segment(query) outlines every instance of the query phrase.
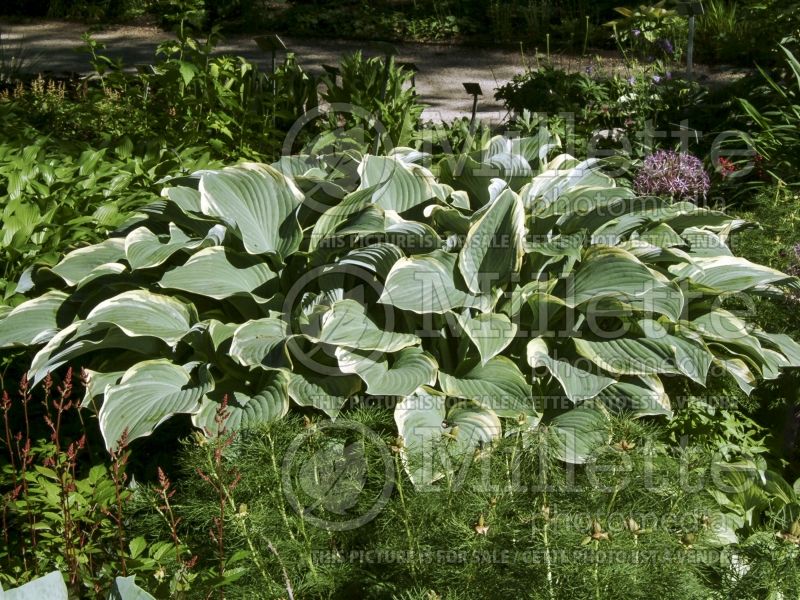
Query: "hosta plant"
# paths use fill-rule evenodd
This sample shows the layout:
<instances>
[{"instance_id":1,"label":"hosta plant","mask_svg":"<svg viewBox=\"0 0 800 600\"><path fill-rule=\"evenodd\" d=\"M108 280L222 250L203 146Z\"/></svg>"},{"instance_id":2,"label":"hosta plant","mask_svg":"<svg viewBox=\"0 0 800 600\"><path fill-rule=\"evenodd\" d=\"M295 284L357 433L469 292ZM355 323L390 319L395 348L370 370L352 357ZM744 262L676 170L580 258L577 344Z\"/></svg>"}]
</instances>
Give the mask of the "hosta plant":
<instances>
[{"instance_id":1,"label":"hosta plant","mask_svg":"<svg viewBox=\"0 0 800 600\"><path fill-rule=\"evenodd\" d=\"M562 155L547 161L554 142L545 132L534 138L493 138L480 153L445 157L434 165L423 153L401 148L387 156L285 157L273 165L245 164L172 180L160 201L147 207L113 238L69 253L55 267L38 269L24 286L31 298L0 320L0 347L38 347L28 374L33 384L68 362L86 366L89 383L84 405L96 409L107 447L148 435L172 414L188 413L196 426L213 435L217 406L227 397L228 429L281 418L293 404L336 418L344 409L381 400L393 406L406 468L415 482L429 482L448 472L450 457L475 450L510 432L547 431L560 458L583 463L593 448L606 443L607 422L612 412L670 416L670 385L683 377L702 385L712 376L730 375L748 392L759 378L775 378L783 367L800 366L800 347L786 336L767 334L746 324L726 300L741 293L780 294L798 283L793 277L733 256L726 242L744 223L719 212L658 197L642 197L603 174L599 163ZM441 443L450 449L436 461L418 461Z\"/></svg>"}]
</instances>

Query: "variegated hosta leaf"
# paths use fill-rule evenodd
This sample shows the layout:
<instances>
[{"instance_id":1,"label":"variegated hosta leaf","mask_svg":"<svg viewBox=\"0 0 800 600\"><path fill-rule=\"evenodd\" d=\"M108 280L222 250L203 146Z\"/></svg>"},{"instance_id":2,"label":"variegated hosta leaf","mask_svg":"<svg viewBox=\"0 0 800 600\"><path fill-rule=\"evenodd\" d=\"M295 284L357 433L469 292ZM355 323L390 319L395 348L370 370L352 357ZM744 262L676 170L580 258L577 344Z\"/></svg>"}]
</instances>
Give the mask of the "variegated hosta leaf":
<instances>
[{"instance_id":1,"label":"variegated hosta leaf","mask_svg":"<svg viewBox=\"0 0 800 600\"><path fill-rule=\"evenodd\" d=\"M483 311L489 309L490 301L486 296L476 296L458 287L456 283L456 255L439 250L427 254L403 259L396 262L387 276L384 289L379 302L419 314L444 313L460 307L473 307Z\"/></svg>"},{"instance_id":2,"label":"variegated hosta leaf","mask_svg":"<svg viewBox=\"0 0 800 600\"><path fill-rule=\"evenodd\" d=\"M480 314L473 318L462 315L459 316L459 324L478 350L484 365L491 359L501 353L514 339L518 329L517 324L512 322L506 315L494 313Z\"/></svg>"},{"instance_id":3,"label":"variegated hosta leaf","mask_svg":"<svg viewBox=\"0 0 800 600\"><path fill-rule=\"evenodd\" d=\"M296 217L296 211L303 199L303 194L291 180L278 171L266 165L245 164L215 172L203 172L200 180L201 206L204 214L221 218L239 231L246 251L251 254L273 254L283 260L298 249L303 235Z\"/></svg>"},{"instance_id":4,"label":"variegated hosta leaf","mask_svg":"<svg viewBox=\"0 0 800 600\"><path fill-rule=\"evenodd\" d=\"M616 382L601 391L598 398L605 406L614 411L628 413L636 417L653 416L664 416L671 419L673 414L670 401L659 378L655 376L648 376L644 375L634 378L628 378Z\"/></svg>"},{"instance_id":5,"label":"variegated hosta leaf","mask_svg":"<svg viewBox=\"0 0 800 600\"><path fill-rule=\"evenodd\" d=\"M519 197L510 190L504 190L494 201L483 215L470 229L463 247L459 255L459 269L470 291L475 294L490 293L492 289L507 282L512 274L519 271L524 253L524 211Z\"/></svg>"},{"instance_id":6,"label":"variegated hosta leaf","mask_svg":"<svg viewBox=\"0 0 800 600\"><path fill-rule=\"evenodd\" d=\"M505 356L496 356L483 365L477 364L464 374L453 375L440 371L439 376L440 387L445 394L452 397L472 400L492 410L501 417L518 418L522 416L539 416L540 412L530 386L516 364Z\"/></svg>"},{"instance_id":7,"label":"variegated hosta leaf","mask_svg":"<svg viewBox=\"0 0 800 600\"><path fill-rule=\"evenodd\" d=\"M146 336L159 338L173 347L190 330L194 319L190 307L169 296L156 294L143 290L132 290L118 295L100 303L88 314L85 320L87 324L107 323L116 326L130 337Z\"/></svg>"},{"instance_id":8,"label":"variegated hosta leaf","mask_svg":"<svg viewBox=\"0 0 800 600\"><path fill-rule=\"evenodd\" d=\"M233 359L245 366L259 366L277 348L281 347L289 332L286 321L275 318L266 318L247 322L238 327L234 332L229 354Z\"/></svg>"},{"instance_id":9,"label":"variegated hosta leaf","mask_svg":"<svg viewBox=\"0 0 800 600\"><path fill-rule=\"evenodd\" d=\"M661 279L631 254L620 249L604 246L590 247L585 253L583 261L576 270L572 290L568 291L566 302L573 307L604 297L619 298L646 312L664 314L674 321L680 320L684 305L684 297L679 287Z\"/></svg>"},{"instance_id":10,"label":"variegated hosta leaf","mask_svg":"<svg viewBox=\"0 0 800 600\"><path fill-rule=\"evenodd\" d=\"M342 372L356 374L367 384L366 393L376 396L407 396L423 385L435 385L438 365L431 355L416 347L410 347L391 355L377 355L366 352L349 351L338 347L336 353Z\"/></svg>"},{"instance_id":11,"label":"variegated hosta leaf","mask_svg":"<svg viewBox=\"0 0 800 600\"><path fill-rule=\"evenodd\" d=\"M360 189L349 194L338 204L327 209L315 222L309 242L309 251L313 251L342 225L355 215L367 209L372 203L372 197L375 187Z\"/></svg>"},{"instance_id":12,"label":"variegated hosta leaf","mask_svg":"<svg viewBox=\"0 0 800 600\"><path fill-rule=\"evenodd\" d=\"M228 391L224 386L225 382L220 382L214 392L214 396L227 395L226 416L222 422L222 426L227 432L252 427L271 422L285 416L289 409L289 396L288 392L289 374L281 370L271 370L265 371L257 370L251 373L252 381L238 382ZM220 427L217 417L223 417L217 412L222 408L219 399L212 399L207 396L202 401L199 410L191 416L193 424L211 436L217 435Z\"/></svg>"},{"instance_id":13,"label":"variegated hosta leaf","mask_svg":"<svg viewBox=\"0 0 800 600\"><path fill-rule=\"evenodd\" d=\"M339 376L323 373L318 374L301 371L295 371L290 374L288 390L289 395L296 404L306 407L312 407L322 411L332 419L337 417L342 407L348 400L352 396L360 390L361 386L359 378L355 376L343 374Z\"/></svg>"},{"instance_id":14,"label":"variegated hosta leaf","mask_svg":"<svg viewBox=\"0 0 800 600\"><path fill-rule=\"evenodd\" d=\"M395 157L365 155L358 169L361 180L359 189L374 188L371 197L372 202L385 209L402 213L437 196L435 189L439 185L429 170L416 164L407 163Z\"/></svg>"},{"instance_id":15,"label":"variegated hosta leaf","mask_svg":"<svg viewBox=\"0 0 800 600\"><path fill-rule=\"evenodd\" d=\"M212 227L204 239L192 239L174 224L169 224L170 233L168 241L162 242L160 238L145 226L139 227L128 234L125 239L125 258L130 265L131 270L156 267L162 264L177 252L193 250L206 246L218 245L222 243L225 235L225 228L220 225Z\"/></svg>"},{"instance_id":16,"label":"variegated hosta leaf","mask_svg":"<svg viewBox=\"0 0 800 600\"><path fill-rule=\"evenodd\" d=\"M418 486L430 485L458 466L453 464L454 459L459 461L468 460L472 449L479 445L489 444L501 434L501 424L496 415L485 407L468 402L457 403L448 410L446 396L440 392L427 387L421 387L412 394L403 399L395 408L394 418L402 441L402 454L404 466L412 482Z\"/></svg>"},{"instance_id":17,"label":"variegated hosta leaf","mask_svg":"<svg viewBox=\"0 0 800 600\"><path fill-rule=\"evenodd\" d=\"M556 416L548 422L547 427L552 435L551 440L553 452L558 459L571 464L584 464L594 451L610 442L610 427L608 414L601 404L595 401L589 401Z\"/></svg>"},{"instance_id":18,"label":"variegated hosta leaf","mask_svg":"<svg viewBox=\"0 0 800 600\"><path fill-rule=\"evenodd\" d=\"M0 347L27 346L45 343L55 335L66 323L59 323L58 313L69 296L65 293L53 290L46 293L39 297L27 301L10 311L0 322Z\"/></svg>"},{"instance_id":19,"label":"variegated hosta leaf","mask_svg":"<svg viewBox=\"0 0 800 600\"><path fill-rule=\"evenodd\" d=\"M123 238L111 238L101 243L75 250L67 254L52 270L70 286L74 286L91 274L93 270L108 263L114 263L125 257L125 243Z\"/></svg>"},{"instance_id":20,"label":"variegated hosta leaf","mask_svg":"<svg viewBox=\"0 0 800 600\"><path fill-rule=\"evenodd\" d=\"M395 352L404 348L419 344L420 340L416 335L382 330L368 317L364 306L353 300L336 301L331 308L323 314L321 328L317 341L336 346L341 346L352 349L385 352Z\"/></svg>"},{"instance_id":21,"label":"variegated hosta leaf","mask_svg":"<svg viewBox=\"0 0 800 600\"><path fill-rule=\"evenodd\" d=\"M228 250L221 246L211 246L192 255L187 262L166 272L158 284L164 289L176 289L219 300L225 299L238 294L248 294L277 277L266 263L247 255Z\"/></svg>"},{"instance_id":22,"label":"variegated hosta leaf","mask_svg":"<svg viewBox=\"0 0 800 600\"><path fill-rule=\"evenodd\" d=\"M104 395L107 386L117 384L121 378L125 373L125 371L121 371L99 372L88 369L84 369L85 391L84 397L81 403L81 408L91 407L96 399Z\"/></svg>"},{"instance_id":23,"label":"variegated hosta leaf","mask_svg":"<svg viewBox=\"0 0 800 600\"><path fill-rule=\"evenodd\" d=\"M527 347L527 355L528 363L534 368L545 367L560 384L569 400L576 404L595 397L606 388L615 383L616 380L602 375L598 375L574 366L568 362L551 358L547 344L541 337L530 340Z\"/></svg>"},{"instance_id":24,"label":"variegated hosta leaf","mask_svg":"<svg viewBox=\"0 0 800 600\"><path fill-rule=\"evenodd\" d=\"M197 379L193 381L191 366L180 366L163 359L140 362L127 370L118 384L106 386L105 399L99 411L100 427L108 450L115 449L126 433L127 442L148 435L160 424L177 413L195 414L200 408L202 397L213 388L213 381L205 366L200 366L195 370Z\"/></svg>"},{"instance_id":25,"label":"variegated hosta leaf","mask_svg":"<svg viewBox=\"0 0 800 600\"><path fill-rule=\"evenodd\" d=\"M768 284L783 283L788 283L797 279L781 272L764 266L753 263L743 258L728 256L716 256L714 257L697 257L692 264L671 267L670 271L679 277L687 277L698 286L720 292L740 292Z\"/></svg>"}]
</instances>

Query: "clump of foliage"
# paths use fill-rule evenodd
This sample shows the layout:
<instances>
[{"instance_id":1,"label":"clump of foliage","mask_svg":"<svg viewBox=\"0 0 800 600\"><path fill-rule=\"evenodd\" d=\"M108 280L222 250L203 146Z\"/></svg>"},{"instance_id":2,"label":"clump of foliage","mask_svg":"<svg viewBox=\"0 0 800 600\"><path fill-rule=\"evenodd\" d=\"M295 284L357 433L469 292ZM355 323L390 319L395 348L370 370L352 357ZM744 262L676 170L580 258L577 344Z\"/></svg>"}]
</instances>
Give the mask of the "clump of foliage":
<instances>
[{"instance_id":1,"label":"clump of foliage","mask_svg":"<svg viewBox=\"0 0 800 600\"><path fill-rule=\"evenodd\" d=\"M678 200L686 200L696 202L706 199L710 184L710 179L701 161L691 154L665 150L660 150L646 157L634 180L633 185L636 192L641 195L663 195Z\"/></svg>"},{"instance_id":2,"label":"clump of foliage","mask_svg":"<svg viewBox=\"0 0 800 600\"><path fill-rule=\"evenodd\" d=\"M759 378L775 379L783 368L800 364L800 347L787 336L766 333L747 324L719 302L730 294L780 294L798 284L790 275L733 256L725 240L745 223L721 212L656 197L639 197L601 172L596 160L581 162L565 155L546 160L554 142L544 130L537 138L493 138L481 153L445 157L436 165L440 179L418 162L429 158L411 149L398 149L387 156L286 157L272 165L246 164L178 179L125 230L99 244L74 250L55 266L31 274L33 297L0 320L0 347L41 346L29 370L34 385L62 365L80 358L90 368L86 402L96 404L106 446L114 450L124 432L130 440L150 434L155 426L175 414L189 414L197 428L214 435L218 405L227 397L226 429L237 429L277 419L289 412L290 402L335 416L376 396L391 399L413 481L436 479L438 471L414 466L433 441L454 437L454 452L469 452L514 430L535 431L543 424L559 434L556 452L566 462L583 463L589 447L603 441L602 426L618 410L641 415L671 415L668 382L684 377L703 386L710 377L730 376L748 393Z\"/></svg>"}]
</instances>

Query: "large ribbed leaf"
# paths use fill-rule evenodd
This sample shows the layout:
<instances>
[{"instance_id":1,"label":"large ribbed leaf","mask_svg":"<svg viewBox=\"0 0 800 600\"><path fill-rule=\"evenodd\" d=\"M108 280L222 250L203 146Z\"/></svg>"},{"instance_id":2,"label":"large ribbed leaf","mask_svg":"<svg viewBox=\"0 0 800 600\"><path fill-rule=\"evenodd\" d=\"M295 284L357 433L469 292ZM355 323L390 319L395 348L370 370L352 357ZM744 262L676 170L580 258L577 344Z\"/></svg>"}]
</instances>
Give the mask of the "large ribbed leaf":
<instances>
[{"instance_id":1,"label":"large ribbed leaf","mask_svg":"<svg viewBox=\"0 0 800 600\"><path fill-rule=\"evenodd\" d=\"M144 290L131 290L99 303L86 317L86 324L106 323L114 325L131 337L143 336L156 337L173 346L191 329L192 315L188 306L169 296L154 294Z\"/></svg>"},{"instance_id":2,"label":"large ribbed leaf","mask_svg":"<svg viewBox=\"0 0 800 600\"><path fill-rule=\"evenodd\" d=\"M193 240L174 224L169 223L170 232L168 241L162 242L160 238L146 227L142 226L129 233L125 239L125 257L133 270L156 267L162 264L174 254L183 250L193 250L203 246L217 245L222 243L225 233L225 228L220 225L213 227L206 238L199 240Z\"/></svg>"},{"instance_id":3,"label":"large ribbed leaf","mask_svg":"<svg viewBox=\"0 0 800 600\"><path fill-rule=\"evenodd\" d=\"M552 439L553 449L559 459L571 464L582 464L586 462L592 452L605 445L610 441L609 420L607 413L599 403L592 401L581 404L575 408L562 413L551 419L547 426L553 435Z\"/></svg>"},{"instance_id":4,"label":"large ribbed leaf","mask_svg":"<svg viewBox=\"0 0 800 600\"><path fill-rule=\"evenodd\" d=\"M603 390L598 397L605 406L615 411L628 413L638 417L649 416L664 416L671 418L673 414L669 399L660 380L657 376L641 376L623 381L616 382Z\"/></svg>"},{"instance_id":5,"label":"large ribbed leaf","mask_svg":"<svg viewBox=\"0 0 800 600\"><path fill-rule=\"evenodd\" d=\"M517 331L517 324L512 322L506 315L494 313L480 314L473 318L459 316L459 322L464 331L479 351L484 366L490 359L499 354L513 341Z\"/></svg>"},{"instance_id":6,"label":"large ribbed leaf","mask_svg":"<svg viewBox=\"0 0 800 600\"><path fill-rule=\"evenodd\" d=\"M565 361L551 358L547 344L542 338L536 338L529 341L527 348L527 359L532 368L545 367L560 384L570 401L576 404L595 397L603 390L617 381L602 375L598 375L577 367Z\"/></svg>"},{"instance_id":7,"label":"large ribbed leaf","mask_svg":"<svg viewBox=\"0 0 800 600\"><path fill-rule=\"evenodd\" d=\"M660 279L649 269L631 254L621 249L604 246L594 246L585 252L583 261L576 270L571 292L567 296L566 300L569 306L578 306L602 297L610 297L619 298L646 312L653 312L666 315L676 322L680 317L683 309L684 299L680 288Z\"/></svg>"},{"instance_id":8,"label":"large ribbed leaf","mask_svg":"<svg viewBox=\"0 0 800 600\"><path fill-rule=\"evenodd\" d=\"M302 232L296 216L296 211L303 199L302 193L291 180L278 171L266 165L245 164L215 172L203 172L199 185L203 214L221 218L239 231L246 251L251 254L275 254L282 260L297 250L301 240Z\"/></svg>"},{"instance_id":9,"label":"large ribbed leaf","mask_svg":"<svg viewBox=\"0 0 800 600\"><path fill-rule=\"evenodd\" d=\"M501 425L496 415L484 406L468 402L457 403L447 411L445 394L427 387L422 387L403 399L395 408L394 418L402 441L402 455L405 468L414 484L420 486L429 485L444 476L445 472L452 472L455 466L451 458L463 460L473 448L479 445L488 444L501 434Z\"/></svg>"},{"instance_id":10,"label":"large ribbed leaf","mask_svg":"<svg viewBox=\"0 0 800 600\"><path fill-rule=\"evenodd\" d=\"M352 217L363 211L372 204L372 195L376 189L368 188L355 191L349 194L338 204L325 210L315 222L309 243L309 250L314 251L320 243L334 233L338 228Z\"/></svg>"},{"instance_id":11,"label":"large ribbed leaf","mask_svg":"<svg viewBox=\"0 0 800 600\"><path fill-rule=\"evenodd\" d=\"M459 268L469 289L475 294L488 293L493 287L507 282L513 273L519 271L524 250L524 211L519 197L510 190L505 190L498 196L481 217L470 229L463 247L459 255Z\"/></svg>"},{"instance_id":12,"label":"large ribbed leaf","mask_svg":"<svg viewBox=\"0 0 800 600\"><path fill-rule=\"evenodd\" d=\"M246 322L237 328L234 332L229 354L233 359L245 366L253 366L260 365L274 350L282 345L289 333L287 323L278 318L264 318Z\"/></svg>"},{"instance_id":13,"label":"large ribbed leaf","mask_svg":"<svg viewBox=\"0 0 800 600\"><path fill-rule=\"evenodd\" d=\"M289 411L289 396L288 392L289 374L281 370L270 370L254 372L251 381L242 382L230 390L225 389L224 382L220 382L215 391L215 396L226 395L228 400L226 411L227 415L222 424L223 428L229 431L253 427L282 418ZM201 407L192 417L193 424L211 436L218 434L219 425L216 421L221 406L219 401L213 400L206 396L202 401Z\"/></svg>"},{"instance_id":14,"label":"large ribbed leaf","mask_svg":"<svg viewBox=\"0 0 800 600\"><path fill-rule=\"evenodd\" d=\"M352 272L353 268L366 270L379 276L384 279L396 262L404 257L402 250L393 244L387 243L378 243L355 249L342 256L332 270L342 269L346 272Z\"/></svg>"},{"instance_id":15,"label":"large ribbed leaf","mask_svg":"<svg viewBox=\"0 0 800 600\"><path fill-rule=\"evenodd\" d=\"M104 402L99 412L100 426L107 448L115 449L125 433L128 441L149 435L160 424L175 414L184 413L194 414L200 409L202 397L213 388L213 383L205 367L197 368L198 380L193 382L190 371L185 367L174 364L167 360L161 359L141 362L128 369L118 384L107 387Z\"/></svg>"},{"instance_id":16,"label":"large ribbed leaf","mask_svg":"<svg viewBox=\"0 0 800 600\"><path fill-rule=\"evenodd\" d=\"M417 344L421 341L416 335L382 330L376 326L366 313L365 307L353 300L342 300L335 303L322 317L322 326L318 337L318 341L337 346L343 346L347 348L385 352L394 352L403 348Z\"/></svg>"},{"instance_id":17,"label":"large ribbed leaf","mask_svg":"<svg viewBox=\"0 0 800 600\"><path fill-rule=\"evenodd\" d=\"M90 275L94 269L108 263L116 262L125 257L125 243L123 238L111 238L101 243L75 250L67 254L52 270L70 286L77 285L81 280Z\"/></svg>"},{"instance_id":18,"label":"large ribbed leaf","mask_svg":"<svg viewBox=\"0 0 800 600\"><path fill-rule=\"evenodd\" d=\"M358 392L361 387L359 378L352 375L344 375L316 374L296 371L291 373L288 390L291 399L300 406L312 407L322 411L332 419L337 417L342 407L352 395Z\"/></svg>"},{"instance_id":19,"label":"large ribbed leaf","mask_svg":"<svg viewBox=\"0 0 800 600\"><path fill-rule=\"evenodd\" d=\"M379 300L382 304L390 304L402 310L408 310L419 314L444 313L456 308L465 307L474 307L484 311L490 305L486 296L476 296L457 287L455 270L457 259L456 255L437 250L428 254L401 259L395 263L386 279L384 290Z\"/></svg>"},{"instance_id":20,"label":"large ribbed leaf","mask_svg":"<svg viewBox=\"0 0 800 600\"><path fill-rule=\"evenodd\" d=\"M419 348L414 347L404 349L392 355L375 356L369 353L350 351L340 348L335 351L342 372L357 374L367 385L366 393L376 396L407 396L423 385L431 385L435 383L438 366L433 357Z\"/></svg>"},{"instance_id":21,"label":"large ribbed leaf","mask_svg":"<svg viewBox=\"0 0 800 600\"><path fill-rule=\"evenodd\" d=\"M478 364L463 374L452 375L439 371L439 379L441 388L448 396L472 400L492 410L501 417L517 418L521 416L538 416L539 412L530 386L522 373L514 362L502 355L493 358L484 365Z\"/></svg>"},{"instance_id":22,"label":"large ribbed leaf","mask_svg":"<svg viewBox=\"0 0 800 600\"><path fill-rule=\"evenodd\" d=\"M59 310L68 297L65 293L53 290L37 298L29 300L16 307L0 321L0 347L35 345L45 343L50 339L66 324L64 323L59 324L58 315Z\"/></svg>"},{"instance_id":23,"label":"large ribbed leaf","mask_svg":"<svg viewBox=\"0 0 800 600\"><path fill-rule=\"evenodd\" d=\"M796 281L794 278L774 269L753 263L743 258L728 256L717 256L713 257L697 257L691 265L683 265L674 267L670 269L676 276L687 277L696 284L708 288L722 292L738 292L764 285L785 282Z\"/></svg>"},{"instance_id":24,"label":"large ribbed leaf","mask_svg":"<svg viewBox=\"0 0 800 600\"><path fill-rule=\"evenodd\" d=\"M438 185L430 171L418 165L407 163L395 157L366 155L358 167L358 172L361 177L359 189L374 188L371 197L372 202L387 210L393 210L399 213L406 211L435 197L436 193L434 189Z\"/></svg>"},{"instance_id":25,"label":"large ribbed leaf","mask_svg":"<svg viewBox=\"0 0 800 600\"><path fill-rule=\"evenodd\" d=\"M221 246L213 246L197 252L184 264L166 272L158 284L163 288L176 289L220 300L239 294L250 293L277 276L266 263L247 255L228 250Z\"/></svg>"}]
</instances>

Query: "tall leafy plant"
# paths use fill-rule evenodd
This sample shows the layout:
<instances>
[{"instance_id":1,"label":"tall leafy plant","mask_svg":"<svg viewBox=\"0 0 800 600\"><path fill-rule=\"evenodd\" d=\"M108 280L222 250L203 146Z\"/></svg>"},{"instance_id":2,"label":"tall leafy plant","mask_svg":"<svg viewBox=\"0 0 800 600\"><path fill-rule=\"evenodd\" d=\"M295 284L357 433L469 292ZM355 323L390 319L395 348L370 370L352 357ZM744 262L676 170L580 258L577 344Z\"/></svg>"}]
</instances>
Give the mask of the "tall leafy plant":
<instances>
[{"instance_id":1,"label":"tall leafy plant","mask_svg":"<svg viewBox=\"0 0 800 600\"><path fill-rule=\"evenodd\" d=\"M293 403L334 417L377 396L392 402L407 469L416 483L433 481L448 471L448 460L420 462L444 438L456 455L491 443L505 432L551 431L555 455L580 464L605 438L609 414L670 415L669 383L678 378L704 384L710 377L728 375L749 392L760 378L776 378L783 367L800 366L800 346L786 336L760 332L726 307L725 298L742 293L778 294L799 284L794 277L734 256L726 244L731 234L746 224L723 213L657 197L639 197L603 173L597 160L581 161L566 155L546 159L557 142L544 131L532 138L492 138L481 152L447 156L427 169L425 154L402 147L385 156L355 155L345 164L336 157L287 156L272 165L245 164L177 179L124 230L101 243L72 251L53 267L31 275L31 298L0 320L0 347L38 347L28 375L37 384L51 371L76 359L91 368L84 405L95 407L108 449L148 434L170 416L184 412L209 435L218 430L217 408L227 398L226 428L234 429L281 418Z\"/></svg>"}]
</instances>

